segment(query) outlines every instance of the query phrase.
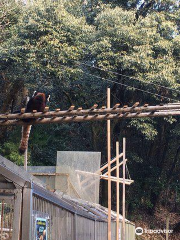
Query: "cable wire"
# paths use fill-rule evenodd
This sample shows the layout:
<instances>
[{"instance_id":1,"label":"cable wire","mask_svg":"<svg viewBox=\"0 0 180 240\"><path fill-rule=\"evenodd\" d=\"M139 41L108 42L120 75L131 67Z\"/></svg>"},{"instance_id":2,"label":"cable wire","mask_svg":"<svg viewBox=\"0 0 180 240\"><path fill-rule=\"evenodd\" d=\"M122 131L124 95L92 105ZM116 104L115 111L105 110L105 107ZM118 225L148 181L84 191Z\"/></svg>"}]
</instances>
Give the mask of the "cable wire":
<instances>
[{"instance_id":1,"label":"cable wire","mask_svg":"<svg viewBox=\"0 0 180 240\"><path fill-rule=\"evenodd\" d=\"M131 178L127 164L126 162L125 167L126 165L126 170L128 177L128 179L132 180L131 179Z\"/></svg>"},{"instance_id":2,"label":"cable wire","mask_svg":"<svg viewBox=\"0 0 180 240\"><path fill-rule=\"evenodd\" d=\"M135 78L134 77L119 73L117 73L117 72L106 69L105 70L99 67L90 65L88 64L76 61L74 62L76 62L80 65L81 64L85 66L87 66L91 68L97 69L102 71L111 73L116 75L121 76L128 78L132 80L134 80L145 83L146 84L157 86L162 88L165 89L177 92L178 93L180 93L180 91L176 89L168 87L166 87L162 85L156 83L148 82Z\"/></svg>"},{"instance_id":3,"label":"cable wire","mask_svg":"<svg viewBox=\"0 0 180 240\"><path fill-rule=\"evenodd\" d=\"M168 97L158 94L150 92L150 91L140 89L136 87L125 84L115 81L113 81L113 80L101 77L100 77L96 75L84 72L82 72L86 75L87 75L98 78L104 80L108 82L114 83L128 88L133 88L135 90L150 94L151 95L161 98L162 98L169 100L167 101L172 100L176 102L180 102L178 100Z\"/></svg>"},{"instance_id":4,"label":"cable wire","mask_svg":"<svg viewBox=\"0 0 180 240\"><path fill-rule=\"evenodd\" d=\"M166 96L155 93L149 92L151 91L143 90L142 89L132 86L126 84L111 80L111 79L104 78L93 74L88 73L83 71L83 74L88 75L92 77L95 77L103 80L109 82L117 84L123 86L127 88L133 88L135 90L143 92L151 95L154 96L161 98L167 99L168 101L173 100L171 101L180 102L176 99L170 98L171 97L166 97ZM65 68L63 69L68 68L67 66L63 65L61 65L61 67ZM64 72L66 70L62 71ZM77 62L76 60L75 62Z\"/></svg>"}]
</instances>

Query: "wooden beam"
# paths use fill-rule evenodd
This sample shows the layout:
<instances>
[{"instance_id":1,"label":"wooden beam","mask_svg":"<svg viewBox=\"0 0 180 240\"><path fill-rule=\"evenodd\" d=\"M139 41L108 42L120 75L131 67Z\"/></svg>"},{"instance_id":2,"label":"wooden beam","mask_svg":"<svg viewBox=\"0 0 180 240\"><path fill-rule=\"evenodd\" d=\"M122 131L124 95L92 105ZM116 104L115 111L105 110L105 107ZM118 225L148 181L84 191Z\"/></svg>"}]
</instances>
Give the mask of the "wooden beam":
<instances>
[{"instance_id":1,"label":"wooden beam","mask_svg":"<svg viewBox=\"0 0 180 240\"><path fill-rule=\"evenodd\" d=\"M119 165L119 168L122 164L123 166L123 160L121 163L120 162L118 166L116 163L116 167L115 165L112 169L111 167L111 172L112 172L116 169L117 169ZM109 173L107 172L102 175L107 175ZM117 161L117 158L116 159ZM127 162L127 159L126 160Z\"/></svg>"},{"instance_id":2,"label":"wooden beam","mask_svg":"<svg viewBox=\"0 0 180 240\"><path fill-rule=\"evenodd\" d=\"M96 173L101 172L108 167L108 163L106 164L99 169ZM116 157L111 160L111 164L115 162L116 161ZM123 157L123 153L122 152L119 156L119 158Z\"/></svg>"},{"instance_id":3,"label":"wooden beam","mask_svg":"<svg viewBox=\"0 0 180 240\"><path fill-rule=\"evenodd\" d=\"M67 110L70 111L71 111L75 109L75 106L73 105Z\"/></svg>"},{"instance_id":4,"label":"wooden beam","mask_svg":"<svg viewBox=\"0 0 180 240\"><path fill-rule=\"evenodd\" d=\"M103 170L104 170L108 167L108 163L106 164L100 168L100 169L95 172L95 174L101 174ZM82 181L81 184L82 185L83 185L89 181L91 179L87 177L87 178ZM116 160L116 156L115 158L111 160L111 164L113 164ZM123 154L122 152L119 156L120 159L123 155Z\"/></svg>"},{"instance_id":5,"label":"wooden beam","mask_svg":"<svg viewBox=\"0 0 180 240\"><path fill-rule=\"evenodd\" d=\"M26 113L21 112L23 113L9 114L0 114L0 120L12 120L25 119L34 118L32 119L47 118L57 117L74 116L74 115L81 116L86 116L94 114L99 114L103 115L110 114L119 114L128 112L131 113L137 113L141 112L145 113L149 112L149 113L153 112L157 112L161 113L160 111L164 110L166 112L170 111L168 110L173 110L180 111L180 106L179 104L175 105L169 105L167 104L163 106L158 105L156 106L149 106L145 107L145 105L140 107L114 108L116 109L111 108L107 108L93 109L95 110L90 109L74 110L70 110L60 111L60 109L56 109L55 111L47 111L49 108L44 111L46 112ZM69 109L73 109L72 105Z\"/></svg>"},{"instance_id":6,"label":"wooden beam","mask_svg":"<svg viewBox=\"0 0 180 240\"><path fill-rule=\"evenodd\" d=\"M176 111L166 111L146 112L136 112L125 114L118 114L98 115L97 113L95 118L94 115L92 115L76 116L76 118L72 118L72 116L55 117L49 118L43 117L35 120L31 120L31 121L27 123L22 120L18 119L8 120L9 119L4 120L0 120L0 126L27 125L47 124L52 123L64 123L79 122L96 121L100 121L117 119L117 120L129 118L144 118L149 117L147 118L158 117L163 117L176 116L180 116L180 110ZM33 118L32 114L31 117ZM35 112L34 116L36 114ZM23 118L26 119L28 118Z\"/></svg>"},{"instance_id":7,"label":"wooden beam","mask_svg":"<svg viewBox=\"0 0 180 240\"><path fill-rule=\"evenodd\" d=\"M69 174L67 173L42 173L30 172L30 174L32 174L34 176L69 176Z\"/></svg>"},{"instance_id":8,"label":"wooden beam","mask_svg":"<svg viewBox=\"0 0 180 240\"><path fill-rule=\"evenodd\" d=\"M123 107L124 109L128 108L128 105L124 105Z\"/></svg>"},{"instance_id":9,"label":"wooden beam","mask_svg":"<svg viewBox=\"0 0 180 240\"><path fill-rule=\"evenodd\" d=\"M94 104L91 108L91 110L93 110L97 108L98 106L98 104Z\"/></svg>"},{"instance_id":10,"label":"wooden beam","mask_svg":"<svg viewBox=\"0 0 180 240\"><path fill-rule=\"evenodd\" d=\"M110 114L109 116L103 115L99 115L96 117L94 117L94 115L77 116L76 118L68 117L61 117L45 118L33 120L27 123L21 120L4 120L0 121L0 126L4 126L27 125L31 124L32 125L42 124L57 123L64 123L79 122L96 121L100 121L117 119L136 118L144 118L149 117L147 118L154 117L161 117L176 116L180 116L180 111L166 111L162 112L157 112L151 113L153 112L137 113L129 113L128 115L120 114Z\"/></svg>"},{"instance_id":11,"label":"wooden beam","mask_svg":"<svg viewBox=\"0 0 180 240\"><path fill-rule=\"evenodd\" d=\"M137 102L131 107L133 108L137 107L139 104L139 102Z\"/></svg>"},{"instance_id":12,"label":"wooden beam","mask_svg":"<svg viewBox=\"0 0 180 240\"><path fill-rule=\"evenodd\" d=\"M123 184L123 178L116 179L118 178L111 176L111 181L113 182L117 182L118 181ZM125 183L126 185L130 185L135 182L134 181L134 180L125 179ZM100 175L100 178L106 180L108 180L108 176Z\"/></svg>"},{"instance_id":13,"label":"wooden beam","mask_svg":"<svg viewBox=\"0 0 180 240\"><path fill-rule=\"evenodd\" d=\"M113 110L118 108L120 105L120 103L116 103L118 104L114 104L116 105L112 108Z\"/></svg>"},{"instance_id":14,"label":"wooden beam","mask_svg":"<svg viewBox=\"0 0 180 240\"><path fill-rule=\"evenodd\" d=\"M111 240L111 133L110 124L110 120L107 120L107 151L108 167L108 240ZM108 88L107 91L107 108L110 108L110 88Z\"/></svg>"},{"instance_id":15,"label":"wooden beam","mask_svg":"<svg viewBox=\"0 0 180 240\"><path fill-rule=\"evenodd\" d=\"M21 110L21 114L24 114L25 112L25 108L22 108Z\"/></svg>"},{"instance_id":16,"label":"wooden beam","mask_svg":"<svg viewBox=\"0 0 180 240\"><path fill-rule=\"evenodd\" d=\"M44 112L45 113L49 111L49 107L45 107Z\"/></svg>"}]
</instances>

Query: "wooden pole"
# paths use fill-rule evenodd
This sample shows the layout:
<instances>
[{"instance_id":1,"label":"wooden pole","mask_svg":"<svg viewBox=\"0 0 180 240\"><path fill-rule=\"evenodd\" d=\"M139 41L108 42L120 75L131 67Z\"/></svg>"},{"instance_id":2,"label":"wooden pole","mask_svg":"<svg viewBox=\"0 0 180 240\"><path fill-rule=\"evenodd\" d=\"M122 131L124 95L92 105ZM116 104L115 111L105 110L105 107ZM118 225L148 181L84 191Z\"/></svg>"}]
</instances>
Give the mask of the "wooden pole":
<instances>
[{"instance_id":1,"label":"wooden pole","mask_svg":"<svg viewBox=\"0 0 180 240\"><path fill-rule=\"evenodd\" d=\"M108 167L108 163L103 166L97 171L95 172L98 173L99 173L106 169ZM112 163L116 162L116 158L114 158L111 160L111 164L114 164ZM119 153L119 158L123 157L123 153L121 153L120 155Z\"/></svg>"},{"instance_id":2,"label":"wooden pole","mask_svg":"<svg viewBox=\"0 0 180 240\"><path fill-rule=\"evenodd\" d=\"M122 206L122 213L123 217L122 224L122 240L125 240L126 233L125 226L125 166L126 162L125 161L126 157L125 153L126 155L126 140L127 139L123 138L123 191Z\"/></svg>"},{"instance_id":3,"label":"wooden pole","mask_svg":"<svg viewBox=\"0 0 180 240\"><path fill-rule=\"evenodd\" d=\"M164 112L171 111L180 111L180 105L167 105L159 106L161 105L152 106L144 107L146 106L133 107L136 106L136 102L132 107L125 107L127 108L122 107L120 108L115 106L119 105L117 104L112 108L104 108L96 109L97 104L96 104L90 109L82 109L81 111L79 107L76 111L72 105L68 110L60 111L60 109L56 109L55 111L49 111L39 112L35 111L30 113L25 113L25 109L21 109L21 113L17 113L11 114L12 113L6 114L0 114L0 120L9 120L24 119L28 119L33 118L31 119L46 118L52 118L70 116L79 116L99 114L103 115L110 114L117 114L132 113L136 113L147 112L152 113L158 111L166 111Z\"/></svg>"},{"instance_id":4,"label":"wooden pole","mask_svg":"<svg viewBox=\"0 0 180 240\"><path fill-rule=\"evenodd\" d=\"M117 213L116 224L116 240L119 240L119 181L117 181L116 186L116 206L117 204L116 209ZM119 142L116 142L116 167L117 165L116 172L116 176L118 180L119 178Z\"/></svg>"},{"instance_id":5,"label":"wooden pole","mask_svg":"<svg viewBox=\"0 0 180 240\"><path fill-rule=\"evenodd\" d=\"M111 167L111 172L112 172L116 169L122 165L123 165L123 160L121 163L120 162L118 167L117 165L112 168ZM107 175L109 173L107 172L102 175ZM127 161L127 160L128 159L124 160Z\"/></svg>"},{"instance_id":6,"label":"wooden pole","mask_svg":"<svg viewBox=\"0 0 180 240\"><path fill-rule=\"evenodd\" d=\"M3 198L1 205L2 203L1 210L1 239L3 239L3 225L4 211L4 200Z\"/></svg>"},{"instance_id":7,"label":"wooden pole","mask_svg":"<svg viewBox=\"0 0 180 240\"><path fill-rule=\"evenodd\" d=\"M168 234L169 228L169 221L170 219L169 214L166 219L166 231L167 229L166 234L166 240L169 240L169 232Z\"/></svg>"},{"instance_id":8,"label":"wooden pole","mask_svg":"<svg viewBox=\"0 0 180 240\"><path fill-rule=\"evenodd\" d=\"M0 120L0 126L8 126L27 125L47 124L52 123L64 123L79 122L96 121L100 121L118 119L137 118L156 117L161 117L176 116L180 116L180 110L178 111L171 111L151 112L143 112L141 113L137 112L131 113L117 114L95 115L75 116L60 117L48 118L40 118L29 122L25 122L21 120Z\"/></svg>"},{"instance_id":9,"label":"wooden pole","mask_svg":"<svg viewBox=\"0 0 180 240\"><path fill-rule=\"evenodd\" d=\"M107 120L107 148L108 164L108 240L111 240L111 141L110 124L110 120ZM108 88L107 91L107 108L110 108L110 88Z\"/></svg>"},{"instance_id":10,"label":"wooden pole","mask_svg":"<svg viewBox=\"0 0 180 240\"><path fill-rule=\"evenodd\" d=\"M115 182L120 181L118 182L123 183L123 178L119 178L119 180L115 177L111 176L111 181L113 182ZM134 180L125 179L125 183L126 185L130 185L135 182L134 181ZM100 175L100 178L104 180L108 180L108 176Z\"/></svg>"},{"instance_id":11,"label":"wooden pole","mask_svg":"<svg viewBox=\"0 0 180 240\"><path fill-rule=\"evenodd\" d=\"M28 146L24 154L24 167L25 171L27 171L27 167L28 157Z\"/></svg>"},{"instance_id":12,"label":"wooden pole","mask_svg":"<svg viewBox=\"0 0 180 240\"><path fill-rule=\"evenodd\" d=\"M100 168L100 169L95 172L95 174L101 174L103 170L104 170L108 167L108 163L106 164ZM81 183L82 185L86 183L91 179L87 177L87 178L82 181ZM111 160L111 164L115 162L116 162L116 156L115 158ZM119 156L120 159L123 155L123 154L122 152ZM108 170L107 172L103 175L108 174ZM112 172L112 169L111 170Z\"/></svg>"}]
</instances>

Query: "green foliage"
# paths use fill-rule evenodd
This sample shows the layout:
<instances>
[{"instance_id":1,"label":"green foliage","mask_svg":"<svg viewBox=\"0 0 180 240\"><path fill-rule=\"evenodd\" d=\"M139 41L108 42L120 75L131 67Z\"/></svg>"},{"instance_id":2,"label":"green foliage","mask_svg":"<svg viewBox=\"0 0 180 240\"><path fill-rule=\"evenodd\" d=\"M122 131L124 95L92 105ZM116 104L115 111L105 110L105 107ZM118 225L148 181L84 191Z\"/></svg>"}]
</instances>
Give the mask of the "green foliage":
<instances>
[{"instance_id":1,"label":"green foliage","mask_svg":"<svg viewBox=\"0 0 180 240\"><path fill-rule=\"evenodd\" d=\"M127 127L134 127L136 129L137 133L142 134L142 136L145 138L143 139L151 140L151 141L155 139L155 138L158 134L158 133L153 124L153 121L151 119L147 120L143 119L133 119L133 121L132 119Z\"/></svg>"},{"instance_id":2,"label":"green foliage","mask_svg":"<svg viewBox=\"0 0 180 240\"><path fill-rule=\"evenodd\" d=\"M0 147L0 151L1 155L2 155L16 164L22 166L24 161L24 156L19 155L18 148L18 144L16 143L11 142L7 142L5 143L1 146Z\"/></svg>"}]
</instances>

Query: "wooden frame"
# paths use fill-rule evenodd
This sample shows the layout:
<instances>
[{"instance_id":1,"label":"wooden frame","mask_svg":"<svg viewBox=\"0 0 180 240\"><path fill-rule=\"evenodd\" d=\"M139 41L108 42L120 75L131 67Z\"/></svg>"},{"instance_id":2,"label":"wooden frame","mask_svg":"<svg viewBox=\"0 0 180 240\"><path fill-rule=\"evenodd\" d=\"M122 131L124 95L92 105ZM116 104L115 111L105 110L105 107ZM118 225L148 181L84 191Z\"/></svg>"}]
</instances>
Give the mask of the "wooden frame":
<instances>
[{"instance_id":1,"label":"wooden frame","mask_svg":"<svg viewBox=\"0 0 180 240\"><path fill-rule=\"evenodd\" d=\"M156 117L176 116L180 115L180 104L172 104L174 103L169 104L153 106L148 106L147 104L139 107L136 102L132 107L125 106L119 109L119 104L117 104L112 108L109 107L96 109L98 104L94 104L91 109L83 109L79 107L75 111L75 106L71 106L68 110L62 111L59 108L54 111L49 111L48 107L45 112L39 112L25 113L22 111L18 114L0 114L0 126L19 125L34 125L38 124L59 123L79 122L94 121L98 121L118 119L133 118ZM31 119L32 117L32 121L28 122L24 122L23 119Z\"/></svg>"}]
</instances>

